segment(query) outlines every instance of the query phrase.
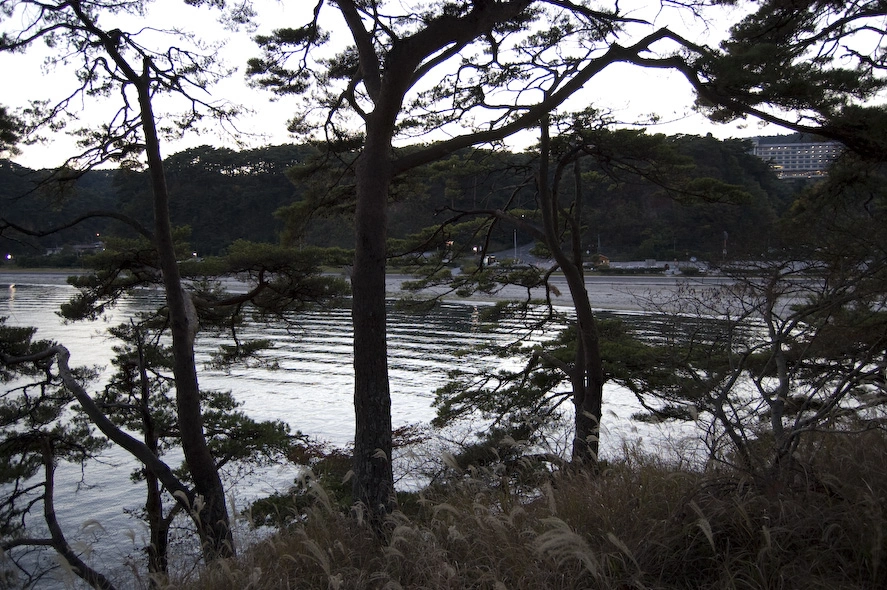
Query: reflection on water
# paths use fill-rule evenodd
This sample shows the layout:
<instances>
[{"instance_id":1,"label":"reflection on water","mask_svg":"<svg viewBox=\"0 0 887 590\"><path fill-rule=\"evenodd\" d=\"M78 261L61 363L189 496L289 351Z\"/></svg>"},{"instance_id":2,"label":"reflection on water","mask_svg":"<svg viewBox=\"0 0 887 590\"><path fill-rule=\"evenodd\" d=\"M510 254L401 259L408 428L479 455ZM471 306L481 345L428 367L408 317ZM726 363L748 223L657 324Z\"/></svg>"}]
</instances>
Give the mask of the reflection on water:
<instances>
[{"instance_id":1,"label":"reflection on water","mask_svg":"<svg viewBox=\"0 0 887 590\"><path fill-rule=\"evenodd\" d=\"M352 333L349 309L336 309L298 314L295 325L246 325L242 338L267 338L275 345L265 356L278 368L236 367L227 372L205 368L200 373L201 387L232 391L247 413L258 420L283 420L294 429L339 446L352 441L354 424L353 411ZM389 317L389 365L392 400L392 420L395 427L430 420L434 414L431 405L435 389L444 384L458 350L474 345L505 340L505 332L479 330L476 307L452 304L422 315L392 310ZM82 473L78 466L60 465L57 476L59 518L76 532L85 521L91 522L86 539L97 533L104 567L111 563L123 564L127 554L134 554L146 541L141 523L123 514L123 509L139 508L144 488L130 482L129 475L136 465L126 453L114 448L106 451L102 462L92 462ZM136 313L154 308L163 301L159 292L141 291L127 298L96 322L65 323L55 312L75 293L74 288L38 277L32 284L1 285L0 294L0 316L6 316L9 325L37 327L37 338L59 341L71 351L71 366L101 366L108 373L115 342L105 331ZM240 498L239 505L256 496L286 489L296 476L296 467L285 465L265 471L259 479L239 484L232 492ZM204 365L221 342L231 341L220 336L200 336L196 352L199 364ZM94 391L102 386L101 377L89 387ZM469 357L459 357L463 369L469 361Z\"/></svg>"},{"instance_id":2,"label":"reflection on water","mask_svg":"<svg viewBox=\"0 0 887 590\"><path fill-rule=\"evenodd\" d=\"M201 384L207 387L231 389L250 415L262 419L282 419L298 429L339 445L348 443L353 437L354 422L351 404L353 394L352 333L349 309L302 313L298 316L296 329L282 325L247 327L242 334L246 338L270 338L275 347L264 355L278 368L234 368L230 372L210 371L201 374ZM472 331L471 306L451 304L433 312L419 315L390 310L388 320L389 373L394 427L432 419L431 403L434 391L446 382L447 371L452 368L457 351L473 345L504 340L504 333ZM200 358L206 359L220 342L217 338L202 338L197 351Z\"/></svg>"},{"instance_id":3,"label":"reflection on water","mask_svg":"<svg viewBox=\"0 0 887 590\"><path fill-rule=\"evenodd\" d=\"M256 367L236 367L227 372L205 368L200 375L201 387L230 390L245 404L245 410L256 419L282 419L294 428L342 446L353 438L351 400L353 392L351 312L345 308L300 313L294 325L247 325L241 332L242 338L269 338L275 345L264 356L278 368ZM503 324L499 330L480 330L477 306L458 304L446 304L431 312L419 314L390 310L388 321L388 344L393 420L395 426L429 420L434 415L430 405L434 390L444 384L458 351L475 345L507 341L511 326ZM75 291L64 285L20 285L0 293L0 315L7 315L9 325L38 327L38 338L55 340L70 348L72 365L107 366L113 354L114 341L106 333L106 329L123 321L135 313L156 307L162 300L158 292L140 292L127 298L96 322L65 323L55 312ZM207 363L219 344L231 340L221 336L200 336L196 351L199 364ZM489 362L485 359L462 356L458 361L463 369L470 368L470 362Z\"/></svg>"},{"instance_id":4,"label":"reflection on water","mask_svg":"<svg viewBox=\"0 0 887 590\"><path fill-rule=\"evenodd\" d=\"M352 409L353 384L350 311L345 309L300 313L296 327L280 325L249 325L243 330L243 338L269 338L275 345L266 355L278 367L236 367L227 372L205 368L200 375L201 387L233 391L246 413L259 420L282 420L297 430L336 445L347 445L353 438L354 419ZM463 370L485 363L509 364L508 360L475 355L457 356L457 352L475 345L510 341L515 326L505 322L493 330L482 329L477 305L447 304L432 312L420 314L391 310L388 320L389 369L392 400L392 422L395 427L432 419L433 392L447 381L447 373L457 361ZM18 279L15 286L0 284L0 316L7 316L9 325L38 327L37 338L57 340L71 350L71 365L108 366L115 343L104 331L138 312L157 306L162 300L159 293L144 291L128 297L98 322L64 323L55 312L75 291L57 280L32 279L26 284ZM78 467L62 466L59 472L59 515L67 523L83 523L85 516L102 525L101 547L114 555L101 559L105 563L120 563L144 543L145 532L138 521L123 515L122 508L137 508L143 487L134 488L127 477L134 466L127 454L111 448L102 463L93 463L82 474ZM663 436L650 430L640 432L627 419L638 407L628 393L612 387L605 400L604 448L619 449L623 438ZM239 485L236 492L242 499L285 489L295 477L295 467L284 465L265 472L259 480ZM207 362L223 337L200 337L196 353L200 364Z\"/></svg>"},{"instance_id":5,"label":"reflection on water","mask_svg":"<svg viewBox=\"0 0 887 590\"><path fill-rule=\"evenodd\" d=\"M247 325L241 334L245 338L268 338L275 344L265 357L279 368L236 367L227 372L203 368L200 377L202 388L231 390L246 410L253 418L283 420L296 430L342 446L353 439L354 420L351 405L353 389L351 313L345 308L298 314L296 325ZM496 363L511 368L508 360L475 355L457 356L457 352L476 345L507 342L514 336L515 324L503 321L493 330L481 329L478 305L453 303L424 314L389 309L388 344L393 426L429 421L435 414L431 405L434 391L447 381L447 373L457 361L460 369L471 371L472 364ZM158 292L143 291L125 299L98 322L64 323L55 312L75 291L64 284L22 284L17 280L17 287L0 289L0 315L7 315L9 324L37 326L39 337L60 341L72 351L71 365L108 365L114 343L104 331L135 313L156 307L163 300ZM605 427L631 437L635 427L626 420L638 406L626 392L613 388L605 399ZM229 341L222 337L200 336L196 352L199 363L206 363L220 343ZM633 314L635 325L645 324L651 335L656 332L656 320ZM545 339L554 333L534 336Z\"/></svg>"}]
</instances>

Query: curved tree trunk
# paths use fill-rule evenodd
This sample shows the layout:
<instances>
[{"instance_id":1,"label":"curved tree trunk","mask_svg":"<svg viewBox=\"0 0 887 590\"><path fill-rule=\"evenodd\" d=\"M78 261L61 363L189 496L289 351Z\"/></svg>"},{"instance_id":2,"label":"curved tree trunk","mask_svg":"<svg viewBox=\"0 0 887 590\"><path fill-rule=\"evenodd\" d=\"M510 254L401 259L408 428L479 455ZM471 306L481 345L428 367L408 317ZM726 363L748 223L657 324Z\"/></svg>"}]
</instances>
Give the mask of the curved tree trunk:
<instances>
[{"instance_id":1,"label":"curved tree trunk","mask_svg":"<svg viewBox=\"0 0 887 590\"><path fill-rule=\"evenodd\" d=\"M120 52L120 38L99 28L93 15L78 1L68 4L84 28L99 39L108 56L120 70L121 91L125 91L130 84L138 95L139 120L144 136L146 156L153 197L154 235L168 309L174 361L173 370L176 388L177 417L184 456L193 481L197 497L190 508L198 513L192 515L201 538L205 559L234 556L233 538L230 530L225 495L217 467L208 447L204 431L193 345L197 329L197 319L193 304L183 287L177 264L169 212L169 199L152 101L156 70L151 58L142 52L141 74ZM155 465L157 475L169 468L153 456L140 458L148 466ZM131 450L136 447L125 433L116 431L112 440L125 440ZM119 430L95 409L95 418L111 430ZM186 493L179 481L169 491ZM164 473L169 483L174 479L169 473Z\"/></svg>"},{"instance_id":2,"label":"curved tree trunk","mask_svg":"<svg viewBox=\"0 0 887 590\"><path fill-rule=\"evenodd\" d=\"M355 382L354 399L356 423L355 427L353 492L355 501L362 503L377 530L382 520L396 505L391 462L391 403L388 376L386 330L385 280L387 223L387 199L392 173L389 138L385 133L369 131L364 149L356 164L357 203L356 210L356 243L352 283L353 299L352 314L354 333L354 362Z\"/></svg>"},{"instance_id":3,"label":"curved tree trunk","mask_svg":"<svg viewBox=\"0 0 887 590\"><path fill-rule=\"evenodd\" d=\"M42 457L44 469L44 494L43 499L44 519L50 534L51 544L58 554L68 562L75 574L95 588L101 590L114 590L115 586L102 574L87 565L73 549L68 542L57 519L54 504L54 486L55 458L50 439L43 439L44 452Z\"/></svg>"},{"instance_id":4,"label":"curved tree trunk","mask_svg":"<svg viewBox=\"0 0 887 590\"><path fill-rule=\"evenodd\" d=\"M577 346L571 383L573 388L574 420L574 437L572 449L572 462L592 464L597 462L599 449L600 424L602 416L602 406L604 377L597 324L585 286L581 263L577 263L567 257L560 250L563 260L556 260L563 272L569 288L577 316Z\"/></svg>"},{"instance_id":5,"label":"curved tree trunk","mask_svg":"<svg viewBox=\"0 0 887 590\"><path fill-rule=\"evenodd\" d=\"M169 523L163 518L163 506L161 482L155 473L146 468L145 472L146 493L145 512L149 530L149 543L147 547L149 580L151 588L159 588L168 583L168 555ZM135 331L137 349L140 392L139 405L144 435L143 436L144 443L155 456L160 456L159 441L155 422L150 409L151 388L146 363L142 330Z\"/></svg>"},{"instance_id":6,"label":"curved tree trunk","mask_svg":"<svg viewBox=\"0 0 887 590\"><path fill-rule=\"evenodd\" d=\"M560 213L557 191L549 186L549 159L550 141L547 118L541 124L540 166L538 184L545 236L550 252L563 272L572 298L577 317L577 346L573 369L570 378L573 390L574 418L574 436L572 450L572 462L577 463L596 464L598 457L604 378L597 323L587 294L582 267L581 249L578 245L579 223L572 223L573 244L572 255L568 255L562 246L558 229ZM576 200L580 200L579 176L577 177ZM578 215L578 207L573 214Z\"/></svg>"},{"instance_id":7,"label":"curved tree trunk","mask_svg":"<svg viewBox=\"0 0 887 590\"><path fill-rule=\"evenodd\" d=\"M153 194L155 245L158 253L168 308L174 360L173 370L176 388L177 416L184 456L197 493L202 499L203 505L199 507L198 526L206 559L234 556L233 538L230 530L225 495L219 474L205 437L194 353L194 339L197 329L197 321L193 306L182 284L176 259L169 212L169 198L148 84L138 84L142 123L146 144L146 153Z\"/></svg>"},{"instance_id":8,"label":"curved tree trunk","mask_svg":"<svg viewBox=\"0 0 887 590\"><path fill-rule=\"evenodd\" d=\"M577 313L577 335L578 341L573 381L574 424L575 428L572 455L572 462L593 464L597 462L599 450L600 424L602 416L603 382L603 372L596 321L579 271L581 288L577 289L568 277L568 283ZM565 276L577 270L562 267Z\"/></svg>"}]
</instances>

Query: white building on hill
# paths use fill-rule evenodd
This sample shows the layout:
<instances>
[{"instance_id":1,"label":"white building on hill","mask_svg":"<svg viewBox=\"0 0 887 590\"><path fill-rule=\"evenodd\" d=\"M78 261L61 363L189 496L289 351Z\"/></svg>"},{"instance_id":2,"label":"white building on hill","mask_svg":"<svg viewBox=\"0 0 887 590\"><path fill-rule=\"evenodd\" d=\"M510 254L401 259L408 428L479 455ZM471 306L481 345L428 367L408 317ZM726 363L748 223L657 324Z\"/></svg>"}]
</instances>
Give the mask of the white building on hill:
<instances>
[{"instance_id":1,"label":"white building on hill","mask_svg":"<svg viewBox=\"0 0 887 590\"><path fill-rule=\"evenodd\" d=\"M780 178L808 178L825 175L827 169L831 162L836 159L843 149L840 143L832 141L798 141L798 136L785 136L785 141L779 141L780 137L756 138L753 150L753 154L771 163Z\"/></svg>"}]
</instances>

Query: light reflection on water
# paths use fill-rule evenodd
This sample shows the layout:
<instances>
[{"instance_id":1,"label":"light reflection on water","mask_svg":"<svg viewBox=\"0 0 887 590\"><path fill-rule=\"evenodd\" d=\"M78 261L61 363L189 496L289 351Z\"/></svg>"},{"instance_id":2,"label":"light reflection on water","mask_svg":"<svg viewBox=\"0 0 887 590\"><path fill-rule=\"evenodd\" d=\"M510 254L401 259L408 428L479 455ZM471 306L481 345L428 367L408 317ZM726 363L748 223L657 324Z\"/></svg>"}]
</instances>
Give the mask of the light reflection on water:
<instances>
[{"instance_id":1,"label":"light reflection on water","mask_svg":"<svg viewBox=\"0 0 887 590\"><path fill-rule=\"evenodd\" d=\"M204 368L200 374L201 388L231 390L249 416L261 420L283 420L295 430L342 447L353 439L354 419L352 409L353 381L350 310L338 309L300 314L296 331L281 325L246 327L242 337L270 338L276 346L265 355L280 368L236 367L227 372ZM509 341L509 324L492 331L476 330L477 307L470 304L447 304L435 312L420 315L391 310L388 319L389 370L392 399L392 422L395 427L431 420L434 390L446 383L448 371L456 364L469 371L473 364L497 363L513 369L514 361L477 356L456 356L457 351L477 344ZM143 500L143 488L130 483L128 476L135 464L124 452L110 448L103 463L90 464L83 473L76 466L60 466L58 512L63 521L80 524L89 518L103 524L101 545L117 557L102 557L101 564L122 563L126 555L135 553L145 540L141 523L122 514L122 508L136 508ZM54 313L75 291L67 285L31 279L26 285L19 280L14 288L0 282L0 316L8 316L9 325L36 326L38 338L57 340L71 350L71 365L108 365L115 342L104 333L107 328L163 301L158 292L141 292L124 300L101 321L66 324ZM627 392L614 387L608 390L605 405L603 448L618 450L624 438L665 436L655 427L643 426L641 431L627 419L639 406ZM295 466L284 465L264 471L261 477L237 485L238 504L242 507L244 500L288 488L296 474ZM197 358L202 365L224 338L203 336L198 339Z\"/></svg>"},{"instance_id":2,"label":"light reflection on water","mask_svg":"<svg viewBox=\"0 0 887 590\"><path fill-rule=\"evenodd\" d=\"M353 388L350 311L345 309L300 313L296 329L285 326L246 326L241 333L242 338L268 338L274 343L274 349L264 352L264 358L276 362L278 368L238 367L225 371L204 368L199 376L203 388L231 390L250 415L258 419L281 419L296 429L338 445L344 445L353 439L353 417L350 410ZM503 332L478 332L472 318L473 306L448 303L441 310L421 315L395 311L389 313L389 366L394 426L429 420L434 415L430 405L435 389L444 384L458 350L486 342L504 341L507 337ZM0 315L7 315L9 325L38 327L37 338L58 340L71 350L71 365L107 366L115 343L104 331L134 314L161 303L160 293L142 292L126 299L97 322L65 323L54 313L75 291L66 285L18 285L0 292ZM219 344L231 340L224 337L200 336L196 350L198 363L205 364ZM470 360L462 357L458 360L463 365Z\"/></svg>"}]
</instances>

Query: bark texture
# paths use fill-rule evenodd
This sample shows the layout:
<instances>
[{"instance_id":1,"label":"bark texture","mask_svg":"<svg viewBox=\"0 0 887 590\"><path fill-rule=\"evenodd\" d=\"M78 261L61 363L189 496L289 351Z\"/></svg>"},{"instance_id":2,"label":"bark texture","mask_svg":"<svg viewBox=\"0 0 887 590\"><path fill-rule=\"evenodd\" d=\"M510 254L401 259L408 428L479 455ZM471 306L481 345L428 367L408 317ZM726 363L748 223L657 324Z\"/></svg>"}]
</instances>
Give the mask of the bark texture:
<instances>
[{"instance_id":1,"label":"bark texture","mask_svg":"<svg viewBox=\"0 0 887 590\"><path fill-rule=\"evenodd\" d=\"M205 555L209 559L234 556L233 538L231 533L225 496L219 473L205 437L194 351L194 339L198 326L192 303L183 286L176 259L169 212L169 194L166 182L147 78L149 64L146 63L142 84L137 84L146 144L146 152L153 196L155 245L158 253L168 308L174 362L173 371L175 380L177 416L184 456L199 498L191 508L199 513L198 526Z\"/></svg>"},{"instance_id":2,"label":"bark texture","mask_svg":"<svg viewBox=\"0 0 887 590\"><path fill-rule=\"evenodd\" d=\"M576 314L577 330L577 347L570 378L573 391L574 417L574 435L571 460L577 464L595 464L598 459L604 376L597 323L586 289L582 264L579 224L581 209L574 207L572 216L561 211L558 196L561 171L557 171L554 189L550 184L550 139L547 119L541 124L540 166L537 184L539 191L545 237L551 253L563 273L569 288ZM559 228L564 222L571 227L572 243L567 252L563 246ZM581 203L581 178L576 167L575 176L576 203Z\"/></svg>"},{"instance_id":3,"label":"bark texture","mask_svg":"<svg viewBox=\"0 0 887 590\"><path fill-rule=\"evenodd\" d=\"M357 183L356 234L357 241L352 279L353 303L355 391L354 402L356 417L353 491L355 500L363 504L374 526L380 526L382 518L396 506L391 461L392 444L391 407L387 360L385 284L388 189L391 181L390 139L382 130L368 136L365 148L356 165Z\"/></svg>"}]
</instances>

